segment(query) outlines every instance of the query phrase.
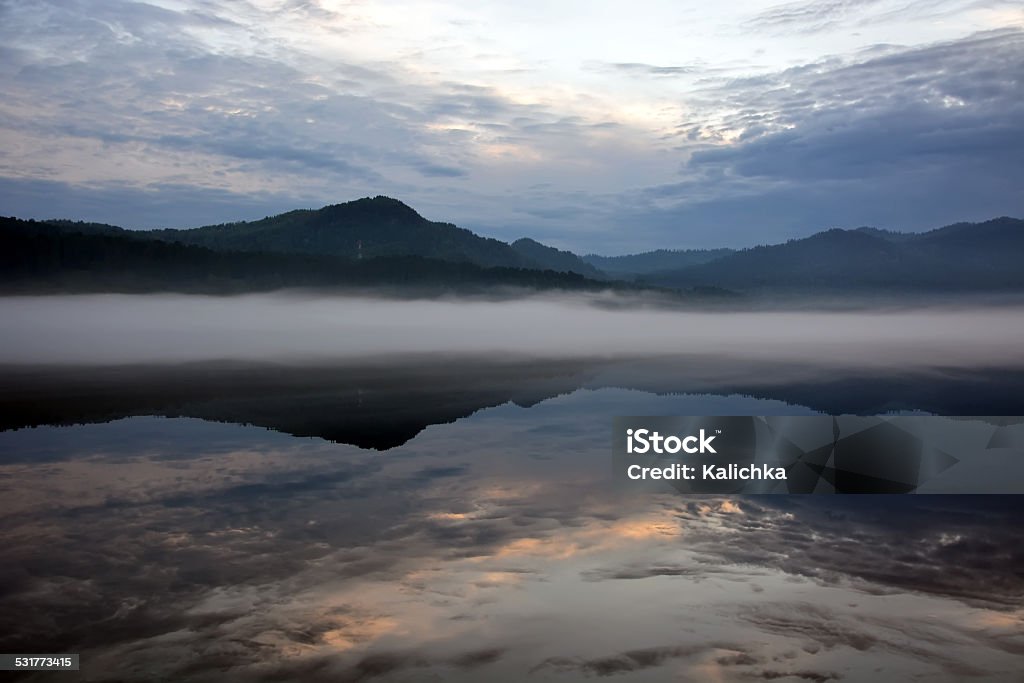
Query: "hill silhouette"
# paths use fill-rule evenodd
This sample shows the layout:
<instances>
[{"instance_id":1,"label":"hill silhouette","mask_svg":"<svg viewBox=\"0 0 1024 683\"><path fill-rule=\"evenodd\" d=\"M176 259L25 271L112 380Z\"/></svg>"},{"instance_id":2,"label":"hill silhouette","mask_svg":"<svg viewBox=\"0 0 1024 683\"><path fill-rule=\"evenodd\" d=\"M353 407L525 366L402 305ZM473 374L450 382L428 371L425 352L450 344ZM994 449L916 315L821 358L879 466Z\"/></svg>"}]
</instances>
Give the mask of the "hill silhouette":
<instances>
[{"instance_id":1,"label":"hill silhouette","mask_svg":"<svg viewBox=\"0 0 1024 683\"><path fill-rule=\"evenodd\" d=\"M467 288L506 285L536 288L600 288L601 282L634 281L640 286L678 289L703 298L732 292L751 293L779 291L799 295L834 295L884 292L1018 291L1024 288L1024 220L1003 217L980 223L958 223L924 233L900 233L869 227L847 230L835 228L784 243L743 249L661 250L616 257L581 256L524 238L510 244L475 234L452 224L427 220L400 200L379 196L313 209L296 210L255 221L220 224L191 229L128 230L112 225L61 220L40 222L4 219L0 280L7 291L160 291L256 291L285 287L384 286L444 288Z\"/></svg>"},{"instance_id":2,"label":"hill silhouette","mask_svg":"<svg viewBox=\"0 0 1024 683\"><path fill-rule=\"evenodd\" d=\"M713 261L732 253L736 250L725 248L716 249L698 249L678 250L660 249L642 253L611 257L590 254L580 257L587 263L610 275L618 277L632 277L662 271L676 270Z\"/></svg>"},{"instance_id":3,"label":"hill silhouette","mask_svg":"<svg viewBox=\"0 0 1024 683\"><path fill-rule=\"evenodd\" d=\"M781 244L745 249L707 263L648 274L643 281L669 287L715 286L744 291L781 289L839 293L875 289L886 290L981 291L1018 290L1024 287L1024 269L1020 265L1024 256L1024 220L1003 217L980 223L959 223L924 233L908 234L861 228L854 230L833 229Z\"/></svg>"},{"instance_id":4,"label":"hill silhouette","mask_svg":"<svg viewBox=\"0 0 1024 683\"><path fill-rule=\"evenodd\" d=\"M598 290L610 288L636 288L624 283L598 282L574 273L511 267L484 267L466 261L453 262L413 255L397 255L358 259L329 255L218 250L201 246L142 238L132 231L108 230L89 232L74 231L75 223L65 223L60 225L0 217L0 290L7 293L86 292L144 292L167 291L199 293L226 293L294 288L356 288L389 289L401 294L426 295L450 291L471 292L503 287L542 289Z\"/></svg>"},{"instance_id":5,"label":"hill silhouette","mask_svg":"<svg viewBox=\"0 0 1024 683\"><path fill-rule=\"evenodd\" d=\"M591 278L600 279L607 277L603 272L572 252L558 249L548 246L529 238L521 238L510 245L528 262L537 266L561 272L575 272Z\"/></svg>"},{"instance_id":6,"label":"hill silhouette","mask_svg":"<svg viewBox=\"0 0 1024 683\"><path fill-rule=\"evenodd\" d=\"M482 237L450 223L429 221L401 201L383 196L377 196L311 210L297 210L251 222L239 222L182 230L156 230L148 232L147 237L222 250L312 254L340 256L352 259L388 256L413 256L474 264L487 267L494 266L528 268L537 266L506 243L495 239Z\"/></svg>"}]
</instances>

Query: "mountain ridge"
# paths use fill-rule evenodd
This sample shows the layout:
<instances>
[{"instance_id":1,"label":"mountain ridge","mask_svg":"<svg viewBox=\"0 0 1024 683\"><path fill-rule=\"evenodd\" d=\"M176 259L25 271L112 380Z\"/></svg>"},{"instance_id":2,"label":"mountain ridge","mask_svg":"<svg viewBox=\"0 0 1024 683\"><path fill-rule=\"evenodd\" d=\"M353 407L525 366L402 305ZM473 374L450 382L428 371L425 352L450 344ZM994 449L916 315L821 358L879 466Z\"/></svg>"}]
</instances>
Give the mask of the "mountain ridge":
<instances>
[{"instance_id":1,"label":"mountain ridge","mask_svg":"<svg viewBox=\"0 0 1024 683\"><path fill-rule=\"evenodd\" d=\"M453 224L428 220L399 200L379 195L315 209L299 209L258 220L205 226L189 229L169 229L149 231L152 238L219 249L331 255L351 258L412 255L451 261L464 261L487 267L528 267L532 265L509 245L493 238L483 237Z\"/></svg>"},{"instance_id":2,"label":"mountain ridge","mask_svg":"<svg viewBox=\"0 0 1024 683\"><path fill-rule=\"evenodd\" d=\"M437 295L452 291L470 293L497 288L592 290L641 288L627 283L596 281L578 274L516 267L486 267L465 261L453 262L413 255L399 255L360 259L320 254L217 250L193 244L140 238L124 233L77 232L64 225L0 217L0 291L5 293L138 292L234 293L292 288L371 289L418 295Z\"/></svg>"},{"instance_id":3,"label":"mountain ridge","mask_svg":"<svg viewBox=\"0 0 1024 683\"><path fill-rule=\"evenodd\" d=\"M603 271L588 263L581 257L570 251L557 249L541 243L531 238L521 238L511 243L512 248L529 261L550 269L562 272L576 272L587 277L598 279L607 279L608 275Z\"/></svg>"},{"instance_id":4,"label":"mountain ridge","mask_svg":"<svg viewBox=\"0 0 1024 683\"><path fill-rule=\"evenodd\" d=\"M715 248L711 249L658 249L645 252L615 256L606 256L590 253L579 257L585 262L610 275L629 276L636 276L648 273L702 264L735 252L737 250L725 248Z\"/></svg>"},{"instance_id":5,"label":"mountain ridge","mask_svg":"<svg viewBox=\"0 0 1024 683\"><path fill-rule=\"evenodd\" d=\"M833 291L876 288L954 290L987 290L1024 289L1024 270L1020 266L1024 256L1024 220L1007 217L1000 217L979 223L957 223L921 233L899 233L861 228L850 230L834 228L776 245L761 245L738 251L710 262L681 269L652 273L641 280L647 283L672 287L717 286L741 291L804 288Z\"/></svg>"},{"instance_id":6,"label":"mountain ridge","mask_svg":"<svg viewBox=\"0 0 1024 683\"><path fill-rule=\"evenodd\" d=\"M763 244L744 249L659 249L638 254L610 257L560 250L525 237L510 243L479 235L450 223L429 220L401 201L380 195L314 209L298 209L262 219L182 229L134 231L107 224L56 220L41 222L61 234L81 234L129 242L170 244L197 247L232 256L221 260L204 252L174 253L140 249L145 258L194 259L213 265L237 279L265 284L272 279L253 272L257 254L266 270L290 281L344 281L347 276L327 273L332 269L369 272L372 268L353 268L353 264L385 258L424 259L404 262L420 275L437 272L447 262L455 278L469 277L467 266L575 275L592 282L626 280L645 286L703 291L768 292L779 290L813 292L862 292L868 290L1024 290L1024 272L1018 265L1024 258L1024 220L1004 216L977 223L960 222L918 233L903 233L866 226L852 229L833 228L777 244ZM474 272L481 279L552 281L549 277ZM307 261L307 265L318 277L299 275L301 257L342 259L331 263ZM115 255L129 248L119 243L107 244ZM48 250L61 240L51 235ZM404 277L395 270L392 278Z\"/></svg>"}]
</instances>

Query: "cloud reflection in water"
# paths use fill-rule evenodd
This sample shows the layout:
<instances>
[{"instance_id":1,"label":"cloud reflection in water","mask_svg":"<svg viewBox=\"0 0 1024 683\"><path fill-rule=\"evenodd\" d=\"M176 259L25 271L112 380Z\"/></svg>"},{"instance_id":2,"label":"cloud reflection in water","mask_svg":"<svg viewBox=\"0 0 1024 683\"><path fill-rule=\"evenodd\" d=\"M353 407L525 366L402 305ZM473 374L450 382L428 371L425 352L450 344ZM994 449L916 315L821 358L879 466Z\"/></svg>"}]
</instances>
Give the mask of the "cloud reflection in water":
<instances>
[{"instance_id":1,"label":"cloud reflection in water","mask_svg":"<svg viewBox=\"0 0 1024 683\"><path fill-rule=\"evenodd\" d=\"M181 419L136 418L105 424L0 433L0 446L53 456L2 465L2 650L81 651L86 680L525 680L560 680L612 676L619 680L662 680L672 675L704 680L860 680L879 667L899 678L1014 680L1024 655L1024 563L1017 523L1023 504L1012 497L693 498L625 495L612 489L607 469L609 411L683 413L694 399L600 389L550 399L528 409L506 404L449 425L433 425L407 444L384 454L251 428ZM733 398L741 412L794 410L775 402Z\"/></svg>"}]
</instances>

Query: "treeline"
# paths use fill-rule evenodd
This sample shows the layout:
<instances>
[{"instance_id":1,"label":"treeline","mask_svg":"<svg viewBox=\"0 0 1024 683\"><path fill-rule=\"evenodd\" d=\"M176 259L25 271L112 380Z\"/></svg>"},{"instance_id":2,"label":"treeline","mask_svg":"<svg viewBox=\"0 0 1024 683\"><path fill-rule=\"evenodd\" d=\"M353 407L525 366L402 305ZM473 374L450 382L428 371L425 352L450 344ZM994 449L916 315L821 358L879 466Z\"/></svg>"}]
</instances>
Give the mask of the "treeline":
<instances>
[{"instance_id":1,"label":"treeline","mask_svg":"<svg viewBox=\"0 0 1024 683\"><path fill-rule=\"evenodd\" d=\"M645 275L641 281L664 287L689 287L707 285L747 292L765 291L776 292L786 291L810 294L840 294L866 292L991 292L1021 291L1024 287L1024 221L1006 216L976 224L962 223L919 234L889 232L872 229L843 230L833 229L781 244L754 247L729 254L710 262L672 271L655 272Z\"/></svg>"},{"instance_id":2,"label":"treeline","mask_svg":"<svg viewBox=\"0 0 1024 683\"><path fill-rule=\"evenodd\" d=\"M230 293L295 288L371 288L390 287L404 290L467 291L506 287L545 289L595 290L611 287L632 288L628 285L594 281L574 273L507 267L488 268L465 262L453 262L415 256L393 256L361 260L308 254L224 251L180 243L138 239L117 233L91 234L70 231L68 226L0 217L0 287L6 293L29 292L137 292Z\"/></svg>"}]
</instances>

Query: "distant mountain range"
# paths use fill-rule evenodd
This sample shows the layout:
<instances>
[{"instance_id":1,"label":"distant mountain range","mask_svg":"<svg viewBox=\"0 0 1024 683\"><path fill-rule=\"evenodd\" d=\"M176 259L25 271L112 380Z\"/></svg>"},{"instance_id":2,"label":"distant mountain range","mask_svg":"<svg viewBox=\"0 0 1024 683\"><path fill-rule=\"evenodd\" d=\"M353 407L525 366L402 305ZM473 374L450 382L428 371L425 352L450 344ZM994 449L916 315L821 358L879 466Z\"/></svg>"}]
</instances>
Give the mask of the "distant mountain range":
<instances>
[{"instance_id":1,"label":"distant mountain range","mask_svg":"<svg viewBox=\"0 0 1024 683\"><path fill-rule=\"evenodd\" d=\"M540 243L528 238L522 238L512 243L511 247L524 258L527 262L536 264L541 267L561 272L576 272L593 279L607 279L609 275L570 251L560 250Z\"/></svg>"},{"instance_id":2,"label":"distant mountain range","mask_svg":"<svg viewBox=\"0 0 1024 683\"><path fill-rule=\"evenodd\" d=\"M510 244L443 222L429 221L401 201L380 196L315 209L293 211L255 221L206 226L194 229L138 231L93 222L0 220L0 285L7 291L245 291L289 287L384 286L470 289L494 286L583 289L654 287L685 290L706 297L736 292L767 293L778 291L818 293L925 290L949 291L1014 290L1024 289L1024 221L1004 217L978 224L960 223L924 233L898 233L873 228L833 229L781 244L742 249L660 250L624 256L578 255L524 238Z\"/></svg>"},{"instance_id":3,"label":"distant mountain range","mask_svg":"<svg viewBox=\"0 0 1024 683\"><path fill-rule=\"evenodd\" d=\"M465 260L452 261L413 255L383 255L372 258L350 258L328 254L215 249L178 242L165 242L146 234L83 224L60 224L0 218L0 293L150 292L167 291L190 293L234 293L292 288L317 288L388 291L400 295L431 296L453 291L461 293L493 292L496 288L590 290L616 289L629 290L644 287L633 283L596 281L573 272L558 272L548 269L497 266L488 268Z\"/></svg>"},{"instance_id":4,"label":"distant mountain range","mask_svg":"<svg viewBox=\"0 0 1024 683\"><path fill-rule=\"evenodd\" d=\"M735 252L706 263L644 274L641 281L669 287L716 286L748 292L760 290L794 290L841 293L868 290L917 290L962 291L1015 290L1024 288L1024 220L1003 217L980 223L960 223L923 233L897 233L868 228L849 230L832 229L782 244L756 247Z\"/></svg>"},{"instance_id":5,"label":"distant mountain range","mask_svg":"<svg viewBox=\"0 0 1024 683\"><path fill-rule=\"evenodd\" d=\"M695 249L685 250L675 250L661 249L637 254L611 257L592 254L582 256L582 260L609 275L632 278L656 272L677 270L710 262L733 253L736 250L725 248L700 250Z\"/></svg>"}]
</instances>

